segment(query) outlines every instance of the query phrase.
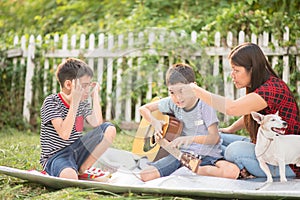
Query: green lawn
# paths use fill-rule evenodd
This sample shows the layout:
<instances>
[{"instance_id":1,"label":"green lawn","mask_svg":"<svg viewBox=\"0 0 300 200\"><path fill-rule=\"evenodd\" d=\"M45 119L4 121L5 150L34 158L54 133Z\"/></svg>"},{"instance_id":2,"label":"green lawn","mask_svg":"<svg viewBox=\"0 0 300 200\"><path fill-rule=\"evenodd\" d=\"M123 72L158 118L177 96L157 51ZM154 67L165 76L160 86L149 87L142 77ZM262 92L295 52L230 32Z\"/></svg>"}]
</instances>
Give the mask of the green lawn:
<instances>
[{"instance_id":1,"label":"green lawn","mask_svg":"<svg viewBox=\"0 0 300 200\"><path fill-rule=\"evenodd\" d=\"M186 198L176 197L170 196L138 194L114 194L107 192L74 188L68 188L57 190L45 187L41 185L35 184L19 179L0 174L0 199L52 199L107 199L188 199ZM8 129L0 131L0 165L13 167L26 170L31 169L41 170L41 166L39 164L40 147L39 140L39 136L37 133L27 132L21 132L11 129ZM113 144L113 147L130 151L134 133L130 132L123 132L118 134Z\"/></svg>"}]
</instances>

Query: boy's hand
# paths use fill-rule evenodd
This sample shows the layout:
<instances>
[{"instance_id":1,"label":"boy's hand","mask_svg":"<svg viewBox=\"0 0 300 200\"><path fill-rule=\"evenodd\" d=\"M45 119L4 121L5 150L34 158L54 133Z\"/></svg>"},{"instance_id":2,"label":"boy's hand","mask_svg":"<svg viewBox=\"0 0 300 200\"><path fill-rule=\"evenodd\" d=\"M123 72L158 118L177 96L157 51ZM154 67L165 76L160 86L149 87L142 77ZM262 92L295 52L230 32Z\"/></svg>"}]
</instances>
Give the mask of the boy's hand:
<instances>
[{"instance_id":1,"label":"boy's hand","mask_svg":"<svg viewBox=\"0 0 300 200\"><path fill-rule=\"evenodd\" d=\"M71 97L70 101L75 105L79 105L80 102L84 93L84 90L81 85L79 79L73 79L72 82L71 93Z\"/></svg>"},{"instance_id":2,"label":"boy's hand","mask_svg":"<svg viewBox=\"0 0 300 200\"><path fill-rule=\"evenodd\" d=\"M163 132L162 128L166 123L165 121L154 119L152 119L151 124L153 127L156 135L162 138L162 134Z\"/></svg>"},{"instance_id":3,"label":"boy's hand","mask_svg":"<svg viewBox=\"0 0 300 200\"><path fill-rule=\"evenodd\" d=\"M180 148L182 146L186 146L186 147L193 143L194 137L195 136L183 136L179 137L173 140L170 145L176 148Z\"/></svg>"},{"instance_id":4,"label":"boy's hand","mask_svg":"<svg viewBox=\"0 0 300 200\"><path fill-rule=\"evenodd\" d=\"M94 97L96 94L97 96L100 90L100 84L97 82L92 82L91 84L92 90L90 94L91 94L91 97Z\"/></svg>"}]
</instances>

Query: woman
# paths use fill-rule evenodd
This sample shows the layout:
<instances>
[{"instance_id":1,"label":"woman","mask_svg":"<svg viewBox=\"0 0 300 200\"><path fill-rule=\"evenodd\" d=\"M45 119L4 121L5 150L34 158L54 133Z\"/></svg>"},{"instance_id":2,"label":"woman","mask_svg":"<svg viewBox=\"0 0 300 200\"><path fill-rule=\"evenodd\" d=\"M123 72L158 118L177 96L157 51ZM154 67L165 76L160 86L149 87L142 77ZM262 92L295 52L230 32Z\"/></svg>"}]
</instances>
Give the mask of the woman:
<instances>
[{"instance_id":1,"label":"woman","mask_svg":"<svg viewBox=\"0 0 300 200\"><path fill-rule=\"evenodd\" d=\"M233 116L243 116L230 126L219 130L224 133L233 133L241 129L246 128L250 135L250 143L248 138L232 134L222 134L223 145L228 145L225 150L225 159L235 163L240 167L242 177L248 176L249 173L257 177L267 177L260 168L255 155L254 149L256 141L257 131L259 126L252 118L250 112L255 111L265 115L268 114L273 114L279 111L279 115L289 124L285 134L300 134L300 129L299 110L296 101L288 87L276 74L271 67L261 49L256 44L250 43L244 43L233 49L229 55L229 59L232 69L231 76L237 89L246 88L246 95L235 100L233 100L217 95L211 93L198 86L194 83L190 84L197 97L213 107L220 112ZM286 176L291 177L295 176L300 177L300 169L293 165L286 165ZM273 177L279 177L278 167L269 165Z\"/></svg>"}]
</instances>

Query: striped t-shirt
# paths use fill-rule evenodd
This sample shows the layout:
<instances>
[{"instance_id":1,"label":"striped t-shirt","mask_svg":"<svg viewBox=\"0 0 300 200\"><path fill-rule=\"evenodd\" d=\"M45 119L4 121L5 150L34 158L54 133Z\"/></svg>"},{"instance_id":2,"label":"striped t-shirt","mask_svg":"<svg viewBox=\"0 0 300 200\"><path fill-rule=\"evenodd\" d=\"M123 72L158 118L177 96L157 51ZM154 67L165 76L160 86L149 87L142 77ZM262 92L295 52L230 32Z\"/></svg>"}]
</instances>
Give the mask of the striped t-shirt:
<instances>
[{"instance_id":1,"label":"striped t-shirt","mask_svg":"<svg viewBox=\"0 0 300 200\"><path fill-rule=\"evenodd\" d=\"M81 102L79 105L76 117L75 123L73 127L72 132L68 140L65 140L60 137L53 126L51 120L56 118L60 118L65 119L67 115L69 110L69 106L62 98L60 94L51 94L45 99L41 108L41 132L40 136L41 148L41 153L40 162L42 166L45 166L47 159L48 159L57 152L75 142L78 138L82 136L84 120L92 112L90 104L86 101Z\"/></svg>"},{"instance_id":2,"label":"striped t-shirt","mask_svg":"<svg viewBox=\"0 0 300 200\"><path fill-rule=\"evenodd\" d=\"M183 130L181 136L189 136L204 135L208 135L208 127L214 124L219 122L214 109L203 102L203 101L199 100L193 109L187 111L181 108L174 104L170 97L165 98L161 99L158 105L160 112L165 113L173 114L175 117L183 122ZM209 156L217 158L222 158L221 151L221 143L213 145L193 143L187 148L181 148L182 151L188 152L192 152L198 155L205 156Z\"/></svg>"}]
</instances>

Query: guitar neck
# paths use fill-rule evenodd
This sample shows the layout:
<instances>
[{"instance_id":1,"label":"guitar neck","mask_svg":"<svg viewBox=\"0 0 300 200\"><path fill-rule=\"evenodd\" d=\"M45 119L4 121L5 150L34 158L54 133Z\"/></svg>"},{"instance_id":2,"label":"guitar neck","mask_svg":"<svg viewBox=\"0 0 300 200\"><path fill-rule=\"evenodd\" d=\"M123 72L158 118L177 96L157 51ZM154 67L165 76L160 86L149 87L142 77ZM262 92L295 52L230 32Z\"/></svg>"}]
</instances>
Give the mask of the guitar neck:
<instances>
[{"instance_id":1,"label":"guitar neck","mask_svg":"<svg viewBox=\"0 0 300 200\"><path fill-rule=\"evenodd\" d=\"M196 173L197 173L199 165L200 165L201 161L202 160L198 158L191 154L187 153L183 153L178 149L171 146L169 141L164 138L157 140L157 143L162 147L168 152L181 162L181 164L185 166L192 171Z\"/></svg>"},{"instance_id":2,"label":"guitar neck","mask_svg":"<svg viewBox=\"0 0 300 200\"><path fill-rule=\"evenodd\" d=\"M162 147L169 153L175 157L176 159L181 160L182 154L182 152L178 149L171 146L170 147L170 143L167 139L163 138L158 140L157 139L158 144Z\"/></svg>"}]
</instances>

